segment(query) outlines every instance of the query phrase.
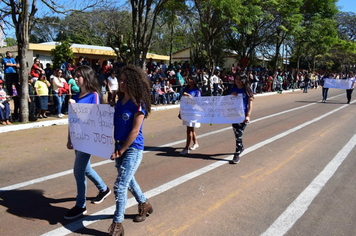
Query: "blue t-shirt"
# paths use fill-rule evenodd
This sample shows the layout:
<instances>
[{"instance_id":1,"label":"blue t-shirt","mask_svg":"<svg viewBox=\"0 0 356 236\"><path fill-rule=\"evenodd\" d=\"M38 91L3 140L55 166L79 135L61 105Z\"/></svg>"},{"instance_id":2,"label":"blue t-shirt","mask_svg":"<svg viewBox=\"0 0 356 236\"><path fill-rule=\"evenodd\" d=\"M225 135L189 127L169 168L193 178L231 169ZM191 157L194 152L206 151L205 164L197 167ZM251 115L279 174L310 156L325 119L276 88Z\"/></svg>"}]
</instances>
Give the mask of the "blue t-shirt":
<instances>
[{"instance_id":1,"label":"blue t-shirt","mask_svg":"<svg viewBox=\"0 0 356 236\"><path fill-rule=\"evenodd\" d=\"M96 104L100 104L100 97L98 93L96 92L91 92L81 98L79 98L79 93L73 96L73 98L76 102L77 103L81 103Z\"/></svg>"},{"instance_id":2,"label":"blue t-shirt","mask_svg":"<svg viewBox=\"0 0 356 236\"><path fill-rule=\"evenodd\" d=\"M6 63L9 63L16 64L16 62L14 58L9 58L3 57L3 63L5 67L5 74L10 73L16 73L15 69L11 66L6 66Z\"/></svg>"},{"instance_id":3,"label":"blue t-shirt","mask_svg":"<svg viewBox=\"0 0 356 236\"><path fill-rule=\"evenodd\" d=\"M249 97L247 93L245 88L241 88L241 89L235 86L231 89L230 93L231 95L234 91L235 92L238 94L242 94L243 102L243 107L246 115L248 111L248 103Z\"/></svg>"},{"instance_id":4,"label":"blue t-shirt","mask_svg":"<svg viewBox=\"0 0 356 236\"><path fill-rule=\"evenodd\" d=\"M134 119L134 115L138 112L142 112L146 116L146 112L141 105L139 106L135 105L131 100L127 101L123 106L122 104L122 100L116 103L115 111L114 116L114 139L117 141L125 141L132 130ZM143 124L143 120L138 134L136 138L133 142L130 147L132 147L140 150L144 150L144 140L142 130Z\"/></svg>"},{"instance_id":5,"label":"blue t-shirt","mask_svg":"<svg viewBox=\"0 0 356 236\"><path fill-rule=\"evenodd\" d=\"M199 88L195 87L194 86L191 90L188 85L185 90L185 92L187 92L189 94L194 97L199 97L201 96L201 92L200 92Z\"/></svg>"}]
</instances>

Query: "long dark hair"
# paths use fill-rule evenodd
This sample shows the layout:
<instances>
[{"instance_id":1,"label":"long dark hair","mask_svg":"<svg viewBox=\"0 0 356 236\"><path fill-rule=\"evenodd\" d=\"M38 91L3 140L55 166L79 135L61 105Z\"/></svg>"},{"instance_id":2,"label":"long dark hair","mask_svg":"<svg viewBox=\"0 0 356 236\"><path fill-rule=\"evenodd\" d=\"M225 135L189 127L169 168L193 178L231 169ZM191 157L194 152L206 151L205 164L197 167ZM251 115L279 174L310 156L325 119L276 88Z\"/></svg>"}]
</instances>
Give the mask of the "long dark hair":
<instances>
[{"instance_id":1,"label":"long dark hair","mask_svg":"<svg viewBox=\"0 0 356 236\"><path fill-rule=\"evenodd\" d=\"M83 78L85 83L85 87L87 91L97 92L98 93L100 97L100 101L102 101L101 87L100 86L95 72L90 66L84 65L80 65L82 66L77 67L75 71L75 72L79 72L80 74Z\"/></svg>"},{"instance_id":2,"label":"long dark hair","mask_svg":"<svg viewBox=\"0 0 356 236\"><path fill-rule=\"evenodd\" d=\"M249 79L247 75L243 72L242 72L234 74L236 75L235 76L234 80L236 77L240 77L241 81L243 84L245 88L246 92L249 97L253 97L253 92L251 88L251 84ZM236 83L234 81L234 87L237 87Z\"/></svg>"},{"instance_id":3,"label":"long dark hair","mask_svg":"<svg viewBox=\"0 0 356 236\"><path fill-rule=\"evenodd\" d=\"M138 106L142 105L146 112L145 118L147 118L149 113L151 112L151 108L150 87L147 80L146 81L146 76L143 70L133 65L125 65L121 70L121 75L125 74L126 78L127 88L127 92L131 100L134 104ZM124 97L124 93L120 91L120 88L118 94L119 100L120 100Z\"/></svg>"}]
</instances>

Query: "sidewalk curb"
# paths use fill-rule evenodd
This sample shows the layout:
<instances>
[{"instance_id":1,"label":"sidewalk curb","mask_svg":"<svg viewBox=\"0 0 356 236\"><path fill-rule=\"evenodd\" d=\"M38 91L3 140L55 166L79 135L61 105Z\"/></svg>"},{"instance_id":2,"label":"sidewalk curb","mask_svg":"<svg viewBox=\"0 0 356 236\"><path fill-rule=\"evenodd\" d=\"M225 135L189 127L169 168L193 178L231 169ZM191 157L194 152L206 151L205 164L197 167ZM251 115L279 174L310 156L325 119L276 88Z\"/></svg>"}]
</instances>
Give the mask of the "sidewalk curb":
<instances>
[{"instance_id":1,"label":"sidewalk curb","mask_svg":"<svg viewBox=\"0 0 356 236\"><path fill-rule=\"evenodd\" d=\"M0 133L4 133L14 131L37 128L46 127L56 125L67 125L68 123L68 119L56 119L54 120L43 121L24 124L20 124L4 126L0 126ZM165 110L170 109L179 108L179 104L175 105L171 105L157 106L151 107L151 110L154 111ZM269 93L258 94L254 96L256 97L267 96L278 94L275 92L271 92ZM285 90L284 93L292 92L294 91L289 90Z\"/></svg>"}]
</instances>

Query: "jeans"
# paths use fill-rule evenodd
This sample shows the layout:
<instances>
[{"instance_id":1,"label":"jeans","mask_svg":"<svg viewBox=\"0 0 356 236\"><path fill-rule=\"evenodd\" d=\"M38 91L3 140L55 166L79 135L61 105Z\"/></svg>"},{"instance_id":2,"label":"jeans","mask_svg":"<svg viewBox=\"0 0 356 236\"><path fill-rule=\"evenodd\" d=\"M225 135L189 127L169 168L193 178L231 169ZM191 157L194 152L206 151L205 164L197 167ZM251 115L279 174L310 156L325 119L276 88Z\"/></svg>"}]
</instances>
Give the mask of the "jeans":
<instances>
[{"instance_id":1,"label":"jeans","mask_svg":"<svg viewBox=\"0 0 356 236\"><path fill-rule=\"evenodd\" d=\"M348 104L351 100L352 93L354 89L347 89L346 92L346 93Z\"/></svg>"},{"instance_id":2,"label":"jeans","mask_svg":"<svg viewBox=\"0 0 356 236\"><path fill-rule=\"evenodd\" d=\"M256 93L258 82L253 82L252 86L253 84L253 93L256 94Z\"/></svg>"},{"instance_id":3,"label":"jeans","mask_svg":"<svg viewBox=\"0 0 356 236\"><path fill-rule=\"evenodd\" d=\"M120 223L124 220L124 216L127 200L127 190L129 190L135 198L138 203L142 203L146 202L146 198L142 192L140 187L136 181L134 176L139 166L142 159L143 150L139 150L132 147L129 147L123 154L120 158L115 159L116 163L116 167L118 172L117 178L114 184L114 191L116 203L116 209L114 214L113 223ZM122 143L116 143L115 151L121 148Z\"/></svg>"},{"instance_id":4,"label":"jeans","mask_svg":"<svg viewBox=\"0 0 356 236\"><path fill-rule=\"evenodd\" d=\"M247 125L246 123L234 123L236 124L232 124L233 130L235 135L236 143L236 149L234 154L236 155L240 155L242 152L244 148L243 147L242 136Z\"/></svg>"},{"instance_id":5,"label":"jeans","mask_svg":"<svg viewBox=\"0 0 356 236\"><path fill-rule=\"evenodd\" d=\"M7 102L3 104L4 106L4 110L0 105L0 116L1 120L8 120L10 115L10 107L8 102ZM3 112L3 111L5 111L5 118Z\"/></svg>"},{"instance_id":6,"label":"jeans","mask_svg":"<svg viewBox=\"0 0 356 236\"><path fill-rule=\"evenodd\" d=\"M323 86L322 90L322 94L323 100L327 101L325 100L327 100L328 92L329 88L324 88Z\"/></svg>"},{"instance_id":7,"label":"jeans","mask_svg":"<svg viewBox=\"0 0 356 236\"><path fill-rule=\"evenodd\" d=\"M91 154L86 153L76 150L75 149L75 154L76 156L74 166L74 174L76 181L77 185L77 189L76 206L83 208L86 206L86 193L87 187L86 176L91 180L98 189L100 192L104 192L107 188L107 186L96 172L92 168L90 164L90 162Z\"/></svg>"},{"instance_id":8,"label":"jeans","mask_svg":"<svg viewBox=\"0 0 356 236\"><path fill-rule=\"evenodd\" d=\"M305 82L304 89L304 91L302 92L307 93L308 91L309 83L307 82Z\"/></svg>"},{"instance_id":9,"label":"jeans","mask_svg":"<svg viewBox=\"0 0 356 236\"><path fill-rule=\"evenodd\" d=\"M62 107L65 100L65 94L62 94L60 97L58 93L53 91L54 99L55 104L57 109L58 114L61 114L62 112Z\"/></svg>"}]
</instances>

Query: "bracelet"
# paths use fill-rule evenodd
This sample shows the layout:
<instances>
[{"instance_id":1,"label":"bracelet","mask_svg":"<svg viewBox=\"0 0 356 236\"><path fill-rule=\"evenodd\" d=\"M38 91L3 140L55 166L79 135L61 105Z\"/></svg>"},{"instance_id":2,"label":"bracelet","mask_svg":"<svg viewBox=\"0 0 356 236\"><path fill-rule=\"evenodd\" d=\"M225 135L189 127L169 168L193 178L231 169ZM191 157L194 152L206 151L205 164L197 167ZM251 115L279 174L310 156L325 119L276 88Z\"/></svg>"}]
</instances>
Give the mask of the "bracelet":
<instances>
[{"instance_id":1,"label":"bracelet","mask_svg":"<svg viewBox=\"0 0 356 236\"><path fill-rule=\"evenodd\" d=\"M246 117L250 117L250 114L246 114Z\"/></svg>"}]
</instances>

